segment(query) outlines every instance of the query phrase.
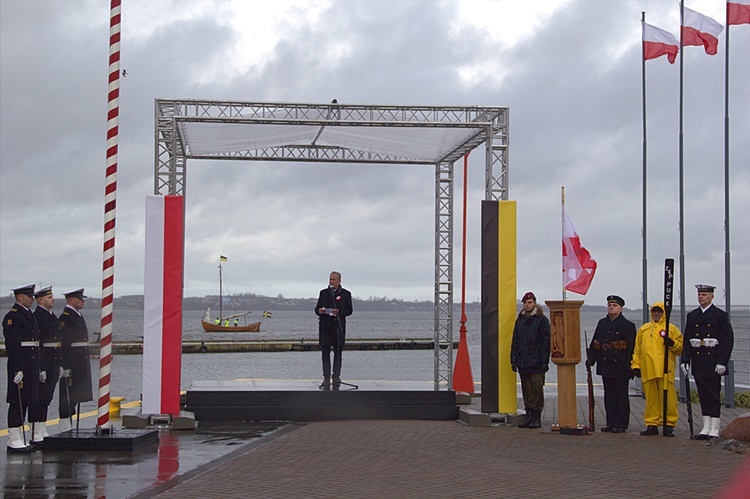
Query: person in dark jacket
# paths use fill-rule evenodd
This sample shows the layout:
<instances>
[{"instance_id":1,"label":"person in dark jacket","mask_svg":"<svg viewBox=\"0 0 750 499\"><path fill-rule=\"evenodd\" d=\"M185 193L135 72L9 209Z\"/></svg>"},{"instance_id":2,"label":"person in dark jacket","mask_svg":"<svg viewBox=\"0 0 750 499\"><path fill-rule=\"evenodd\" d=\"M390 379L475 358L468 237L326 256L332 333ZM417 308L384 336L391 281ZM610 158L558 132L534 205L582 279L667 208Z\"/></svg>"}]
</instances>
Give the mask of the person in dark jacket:
<instances>
[{"instance_id":1,"label":"person in dark jacket","mask_svg":"<svg viewBox=\"0 0 750 499\"><path fill-rule=\"evenodd\" d=\"M624 317L622 311L625 303L624 299L616 295L609 295L607 299L608 314L598 322L588 350L586 362L586 367L593 367L596 363L596 373L602 377L604 392L604 400L606 415L606 426L601 428L601 432L623 433L628 429L630 413L630 407L628 390L629 380L634 377L630 366L635 345L636 331L635 324Z\"/></svg>"},{"instance_id":2,"label":"person in dark jacket","mask_svg":"<svg viewBox=\"0 0 750 499\"><path fill-rule=\"evenodd\" d=\"M7 356L7 394L6 401L9 405L8 416L8 437L7 449L8 453L25 453L35 449L27 441L23 426L28 412L31 421L31 407L38 404L40 379L41 361L39 351L39 329L35 318L30 308L32 304L35 285L29 284L12 290L16 301L4 318L2 324Z\"/></svg>"},{"instance_id":3,"label":"person in dark jacket","mask_svg":"<svg viewBox=\"0 0 750 499\"><path fill-rule=\"evenodd\" d=\"M62 338L62 369L59 396L60 431L70 430L72 426L72 416L80 403L93 400L89 351L89 341L86 323L80 311L84 307L85 299L84 290L82 288L64 293L67 305L59 317L59 327Z\"/></svg>"},{"instance_id":4,"label":"person in dark jacket","mask_svg":"<svg viewBox=\"0 0 750 499\"><path fill-rule=\"evenodd\" d=\"M35 413L35 419L36 423L32 424L32 439L33 443L39 443L49 436L46 425L49 405L52 401L59 377L60 363L62 356L62 346L60 332L58 326L58 320L53 311L55 301L51 286L47 286L35 292L34 297L37 303L34 315L40 328L40 349L42 365L42 372L39 379L44 378L41 387L39 404L29 409Z\"/></svg>"},{"instance_id":5,"label":"person in dark jacket","mask_svg":"<svg viewBox=\"0 0 750 499\"><path fill-rule=\"evenodd\" d=\"M522 428L541 428L541 415L544 405L544 391L545 373L549 370L550 352L550 324L541 307L537 305L536 296L531 292L527 292L522 299L522 308L515 323L511 345L510 360L513 371L519 373L521 380L523 398L526 412L526 419L518 426Z\"/></svg>"},{"instance_id":6,"label":"person in dark jacket","mask_svg":"<svg viewBox=\"0 0 750 499\"><path fill-rule=\"evenodd\" d=\"M682 373L687 377L691 365L700 401L704 427L695 439L704 440L719 436L720 429L721 393L721 377L727 375L727 368L733 348L733 329L727 313L712 304L715 286L698 283L697 287L699 307L688 313L684 333L684 342L682 362Z\"/></svg>"},{"instance_id":7,"label":"person in dark jacket","mask_svg":"<svg viewBox=\"0 0 750 499\"><path fill-rule=\"evenodd\" d=\"M315 312L319 319L319 342L322 354L323 381L319 387L325 390L330 390L331 382L331 364L330 353L332 349L334 354L333 369L333 386L335 390L339 389L341 382L340 376L342 363L342 352L345 343L346 325L346 317L352 314L353 310L351 292L341 287L341 273L334 271L329 274L329 286L320 291L318 300L315 307Z\"/></svg>"}]
</instances>

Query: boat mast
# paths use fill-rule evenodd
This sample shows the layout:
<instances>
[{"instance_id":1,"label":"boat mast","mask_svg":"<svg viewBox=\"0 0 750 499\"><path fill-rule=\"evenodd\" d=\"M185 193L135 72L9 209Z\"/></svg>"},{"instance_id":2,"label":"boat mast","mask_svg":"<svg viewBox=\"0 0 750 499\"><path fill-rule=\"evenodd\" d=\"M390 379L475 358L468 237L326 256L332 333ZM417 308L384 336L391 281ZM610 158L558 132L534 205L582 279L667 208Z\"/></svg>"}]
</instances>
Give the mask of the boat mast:
<instances>
[{"instance_id":1,"label":"boat mast","mask_svg":"<svg viewBox=\"0 0 750 499\"><path fill-rule=\"evenodd\" d=\"M220 321L223 320L223 299L222 278L222 268L221 261L218 267L219 269L220 291L220 305L219 303L220 309Z\"/></svg>"}]
</instances>

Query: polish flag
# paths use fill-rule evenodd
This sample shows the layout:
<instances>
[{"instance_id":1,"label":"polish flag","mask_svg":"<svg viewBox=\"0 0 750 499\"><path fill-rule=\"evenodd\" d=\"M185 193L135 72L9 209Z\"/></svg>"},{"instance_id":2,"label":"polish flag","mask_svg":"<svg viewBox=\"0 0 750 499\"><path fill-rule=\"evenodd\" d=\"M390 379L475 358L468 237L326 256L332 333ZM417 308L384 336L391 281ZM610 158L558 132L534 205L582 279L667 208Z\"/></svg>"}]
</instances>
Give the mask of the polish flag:
<instances>
[{"instance_id":1,"label":"polish flag","mask_svg":"<svg viewBox=\"0 0 750 499\"><path fill-rule=\"evenodd\" d=\"M718 46L718 37L723 30L723 26L712 18L703 15L684 6L684 17L682 29L682 40L683 46L704 46L705 52L709 55L716 55Z\"/></svg>"},{"instance_id":2,"label":"polish flag","mask_svg":"<svg viewBox=\"0 0 750 499\"><path fill-rule=\"evenodd\" d=\"M582 244L574 226L572 222L565 212L563 206L563 221L562 225L563 233L562 243L564 286L566 290L582 295L586 294L590 286L597 268L597 263L592 259L590 254Z\"/></svg>"},{"instance_id":3,"label":"polish flag","mask_svg":"<svg viewBox=\"0 0 750 499\"><path fill-rule=\"evenodd\" d=\"M146 196L144 311L142 414L179 414L182 341L183 260L184 240L184 208L182 196Z\"/></svg>"},{"instance_id":4,"label":"polish flag","mask_svg":"<svg viewBox=\"0 0 750 499\"><path fill-rule=\"evenodd\" d=\"M649 24L642 22L643 48L644 60L648 60L657 58L666 55L669 62L673 64L679 51L679 42L672 34L666 31Z\"/></svg>"},{"instance_id":5,"label":"polish flag","mask_svg":"<svg viewBox=\"0 0 750 499\"><path fill-rule=\"evenodd\" d=\"M727 25L750 24L750 0L727 0Z\"/></svg>"}]
</instances>

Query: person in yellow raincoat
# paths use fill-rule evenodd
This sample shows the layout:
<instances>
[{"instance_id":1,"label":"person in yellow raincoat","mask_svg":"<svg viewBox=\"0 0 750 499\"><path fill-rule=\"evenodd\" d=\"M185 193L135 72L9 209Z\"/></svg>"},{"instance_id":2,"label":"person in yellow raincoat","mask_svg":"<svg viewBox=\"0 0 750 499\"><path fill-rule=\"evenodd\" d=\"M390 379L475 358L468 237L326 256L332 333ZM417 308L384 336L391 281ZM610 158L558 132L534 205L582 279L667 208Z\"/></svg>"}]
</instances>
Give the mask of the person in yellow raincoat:
<instances>
[{"instance_id":1,"label":"person in yellow raincoat","mask_svg":"<svg viewBox=\"0 0 750 499\"><path fill-rule=\"evenodd\" d=\"M646 407L644 413L644 422L647 428L640 433L644 436L651 435L658 435L658 427L663 425L664 356L665 352L665 341L668 346L667 403L667 422L664 436L673 437L678 417L677 397L675 387L675 376L676 356L681 354L683 347L683 336L677 327L670 323L668 335L665 339L666 325L663 302L655 302L651 308L651 316L652 320L640 327L637 332L634 351L631 363L631 367L635 376L641 378L643 390L646 400Z\"/></svg>"}]
</instances>

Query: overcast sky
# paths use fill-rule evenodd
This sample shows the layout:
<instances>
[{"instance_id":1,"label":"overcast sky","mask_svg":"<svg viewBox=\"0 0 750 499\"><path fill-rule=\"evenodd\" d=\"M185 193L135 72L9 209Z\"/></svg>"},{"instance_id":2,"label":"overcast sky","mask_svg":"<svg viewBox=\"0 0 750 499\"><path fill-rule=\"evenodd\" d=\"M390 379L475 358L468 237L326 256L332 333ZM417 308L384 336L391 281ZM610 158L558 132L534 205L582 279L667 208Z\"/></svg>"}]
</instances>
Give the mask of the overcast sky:
<instances>
[{"instance_id":1,"label":"overcast sky","mask_svg":"<svg viewBox=\"0 0 750 499\"><path fill-rule=\"evenodd\" d=\"M145 195L154 194L154 98L329 103L334 97L342 104L510 106L510 198L518 203L518 296L532 289L540 299L561 299L561 185L566 187L566 210L599 267L585 302L602 305L609 293L621 294L629 308L641 305L642 153L641 10L649 23L679 35L679 4L676 0L465 1L387 0L274 1L123 0L121 84L115 283L115 296L143 293ZM229 291L311 298L326 284L329 271L338 269L353 296L432 300L434 272L434 167L424 166L379 166L288 163L188 161L185 296L217 293L216 270L220 254L228 256ZM0 0L0 293L29 282L54 285L56 293L83 286L89 296L101 296L109 1ZM706 56L702 47L686 47L684 61L684 220L687 304L695 303L695 282L718 285L716 302L724 303L724 33L716 56ZM648 297L651 302L662 298L664 258L679 260L678 205L678 119L679 61L671 66L664 57L647 62L648 142ZM730 27L730 111L732 304L750 304L750 167L750 25ZM468 229L467 300L480 300L480 203L484 196L484 146L470 155ZM456 164L454 264L455 300L460 301L462 164ZM686 5L725 24L723 0L690 0Z\"/></svg>"}]
</instances>

